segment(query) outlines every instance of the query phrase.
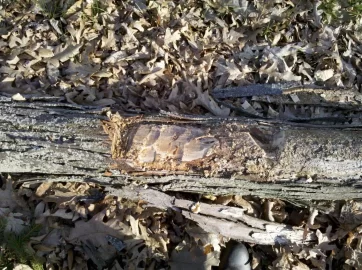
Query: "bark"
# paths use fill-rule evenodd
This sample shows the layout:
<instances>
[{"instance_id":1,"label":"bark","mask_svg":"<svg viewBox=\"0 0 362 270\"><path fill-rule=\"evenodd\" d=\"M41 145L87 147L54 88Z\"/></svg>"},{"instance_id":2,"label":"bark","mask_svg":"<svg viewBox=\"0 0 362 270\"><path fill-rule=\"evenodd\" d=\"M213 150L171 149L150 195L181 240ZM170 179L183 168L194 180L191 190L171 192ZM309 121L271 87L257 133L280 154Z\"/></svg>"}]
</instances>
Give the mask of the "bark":
<instances>
[{"instance_id":1,"label":"bark","mask_svg":"<svg viewBox=\"0 0 362 270\"><path fill-rule=\"evenodd\" d=\"M196 222L207 231L219 233L232 238L260 244L271 244L306 243L315 239L313 232L306 234L305 230L256 219L242 214L242 210L229 207L201 204L201 212L197 214L188 209L193 202L173 198L162 192L175 191L213 194L256 195L261 197L278 198L311 205L311 200L357 199L362 197L358 188L360 178L362 133L359 129L309 127L244 119L193 118L156 116L127 118L108 113L109 119L102 110L36 98L22 102L14 102L10 98L0 97L0 172L18 175L19 181L31 185L46 181L89 181L101 183L110 194L132 199L142 199L157 207L179 209L184 216ZM149 186L156 190L129 188L136 185ZM304 181L308 178L313 178L312 182Z\"/></svg>"},{"instance_id":2,"label":"bark","mask_svg":"<svg viewBox=\"0 0 362 270\"><path fill-rule=\"evenodd\" d=\"M0 97L0 172L7 173L24 173L54 175L97 175L108 167L111 161L109 148L109 144L100 124L100 119L104 119L100 111L84 108L80 106L70 104L50 102L42 100L29 102L13 102L10 98Z\"/></svg>"}]
</instances>

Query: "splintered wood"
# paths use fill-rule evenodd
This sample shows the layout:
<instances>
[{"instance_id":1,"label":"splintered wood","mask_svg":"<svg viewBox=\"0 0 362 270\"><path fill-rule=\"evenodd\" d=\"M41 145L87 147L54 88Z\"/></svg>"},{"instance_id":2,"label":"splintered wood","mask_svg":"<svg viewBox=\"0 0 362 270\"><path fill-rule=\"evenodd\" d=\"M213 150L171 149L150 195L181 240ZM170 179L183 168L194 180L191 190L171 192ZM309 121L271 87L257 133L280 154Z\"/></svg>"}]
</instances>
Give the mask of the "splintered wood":
<instances>
[{"instance_id":1,"label":"splintered wood","mask_svg":"<svg viewBox=\"0 0 362 270\"><path fill-rule=\"evenodd\" d=\"M354 179L360 175L362 163L362 132L358 130L351 130L317 127L311 128L292 126L285 124L260 123L256 121L246 120L224 120L209 118L205 120L178 119L161 116L138 117L122 117L118 114L109 114L110 120L103 123L105 131L109 134L112 141L112 155L116 162L115 168L130 174L145 175L160 175L177 174L222 177L235 177L242 176L243 179L263 181L295 179L337 179L341 180Z\"/></svg>"}]
</instances>

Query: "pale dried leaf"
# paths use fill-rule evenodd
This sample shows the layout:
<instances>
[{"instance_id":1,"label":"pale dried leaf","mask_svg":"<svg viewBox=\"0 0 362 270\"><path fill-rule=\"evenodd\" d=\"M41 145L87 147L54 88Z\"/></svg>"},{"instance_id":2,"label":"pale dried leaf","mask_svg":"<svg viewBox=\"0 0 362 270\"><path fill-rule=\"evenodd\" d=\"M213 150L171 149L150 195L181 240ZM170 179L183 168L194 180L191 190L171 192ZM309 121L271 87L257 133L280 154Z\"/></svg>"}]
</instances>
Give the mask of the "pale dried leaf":
<instances>
[{"instance_id":1,"label":"pale dried leaf","mask_svg":"<svg viewBox=\"0 0 362 270\"><path fill-rule=\"evenodd\" d=\"M9 176L8 178L5 179L5 183L3 185L2 189L0 189L0 208L8 208L12 210L16 208L19 204L17 201L19 200L16 195L12 186L12 181Z\"/></svg>"},{"instance_id":2,"label":"pale dried leaf","mask_svg":"<svg viewBox=\"0 0 362 270\"><path fill-rule=\"evenodd\" d=\"M28 224L23 220L22 219L22 214L18 213L10 213L6 218L6 224L5 231L7 232L11 232L16 234L20 234L29 224Z\"/></svg>"},{"instance_id":3,"label":"pale dried leaf","mask_svg":"<svg viewBox=\"0 0 362 270\"><path fill-rule=\"evenodd\" d=\"M32 270L32 269L29 265L21 264L16 264L13 269L16 270Z\"/></svg>"},{"instance_id":4,"label":"pale dried leaf","mask_svg":"<svg viewBox=\"0 0 362 270\"><path fill-rule=\"evenodd\" d=\"M77 55L78 54L80 49L83 45L82 44L79 44L75 45L69 45L61 52L55 55L50 59L55 60L59 60L60 62L64 62Z\"/></svg>"},{"instance_id":5,"label":"pale dried leaf","mask_svg":"<svg viewBox=\"0 0 362 270\"><path fill-rule=\"evenodd\" d=\"M332 69L329 69L325 70L317 70L314 74L315 79L319 81L325 81L333 77L334 73L334 70Z\"/></svg>"},{"instance_id":6,"label":"pale dried leaf","mask_svg":"<svg viewBox=\"0 0 362 270\"><path fill-rule=\"evenodd\" d=\"M12 100L17 101L26 101L26 98L24 96L19 93L16 94L12 96Z\"/></svg>"},{"instance_id":7,"label":"pale dried leaf","mask_svg":"<svg viewBox=\"0 0 362 270\"><path fill-rule=\"evenodd\" d=\"M105 214L105 209L94 216L91 220L87 221L82 221L82 220L75 222L74 227L70 231L68 238L68 242L77 243L88 240L96 247L106 245L108 241L106 237L108 235L121 239L126 235L132 235L132 229L119 221L118 219L112 219L105 222L103 221Z\"/></svg>"}]
</instances>

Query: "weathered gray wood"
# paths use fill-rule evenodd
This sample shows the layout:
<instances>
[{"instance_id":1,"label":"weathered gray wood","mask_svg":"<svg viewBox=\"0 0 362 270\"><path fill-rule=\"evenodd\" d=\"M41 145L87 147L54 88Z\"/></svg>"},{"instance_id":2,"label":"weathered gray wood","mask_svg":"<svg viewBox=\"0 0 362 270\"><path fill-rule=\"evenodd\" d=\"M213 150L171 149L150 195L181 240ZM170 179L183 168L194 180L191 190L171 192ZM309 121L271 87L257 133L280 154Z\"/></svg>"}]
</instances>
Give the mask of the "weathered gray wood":
<instances>
[{"instance_id":1,"label":"weathered gray wood","mask_svg":"<svg viewBox=\"0 0 362 270\"><path fill-rule=\"evenodd\" d=\"M362 193L360 189L362 184L360 181L341 182L331 181L320 181L312 183L303 182L287 181L276 183L250 181L241 179L230 179L209 177L189 176L178 175L170 176L141 176L121 175L113 170L114 174L112 177L98 176L91 177L77 176L41 176L35 177L23 176L21 181L27 183L41 183L45 181L58 182L91 182L98 183L103 186L123 187L130 185L155 187L164 192L174 191L201 194L226 195L238 195L242 196L251 195L263 198L277 198L289 201L302 206L306 205L311 206L311 201L325 201L362 199Z\"/></svg>"},{"instance_id":2,"label":"weathered gray wood","mask_svg":"<svg viewBox=\"0 0 362 270\"><path fill-rule=\"evenodd\" d=\"M106 188L109 193L123 198L127 198L133 200L141 200L149 202L149 205L163 209L171 208L182 213L187 218L193 220L198 223L201 228L208 232L216 233L234 239L251 243L266 245L287 245L293 243L297 245L307 245L317 239L314 231L305 231L304 228L290 226L273 222L263 220L249 216L243 213L243 209L239 208L219 205L211 205L203 203L199 203L199 209L198 213L194 213L190 210L194 202L188 200L178 199L158 191L150 189L149 190L138 188L132 189L128 187L122 189Z\"/></svg>"},{"instance_id":3,"label":"weathered gray wood","mask_svg":"<svg viewBox=\"0 0 362 270\"><path fill-rule=\"evenodd\" d=\"M328 181L324 181L320 180L312 182L300 181L290 181L290 180L274 182L259 182L246 180L241 177L232 179L183 176L166 176L164 177L149 179L138 179L139 183L146 183L149 185L162 184L162 191L176 191L203 194L226 195L234 194L235 195L252 195L264 198L278 198L298 202L313 200L339 200L362 199L362 194L361 189L362 181L356 180L347 182L334 180Z\"/></svg>"},{"instance_id":4,"label":"weathered gray wood","mask_svg":"<svg viewBox=\"0 0 362 270\"><path fill-rule=\"evenodd\" d=\"M111 163L109 145L99 120L103 118L99 110L88 109L80 106L64 103L42 102L13 102L10 98L0 97L0 172L13 173L27 173L57 175L98 175Z\"/></svg>"}]
</instances>

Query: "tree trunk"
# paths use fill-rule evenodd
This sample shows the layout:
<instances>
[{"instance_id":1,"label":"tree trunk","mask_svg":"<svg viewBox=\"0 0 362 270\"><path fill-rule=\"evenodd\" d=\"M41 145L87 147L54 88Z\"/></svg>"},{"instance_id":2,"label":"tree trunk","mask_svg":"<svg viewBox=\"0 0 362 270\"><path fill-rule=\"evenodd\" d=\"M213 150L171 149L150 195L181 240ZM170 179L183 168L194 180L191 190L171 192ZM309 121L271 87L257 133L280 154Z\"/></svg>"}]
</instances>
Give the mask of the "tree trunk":
<instances>
[{"instance_id":1,"label":"tree trunk","mask_svg":"<svg viewBox=\"0 0 362 270\"><path fill-rule=\"evenodd\" d=\"M52 98L31 98L19 103L5 97L0 97L0 172L16 175L19 182L33 184L49 181L89 181L101 183L108 193L134 200L142 199L157 207L178 209L186 217L196 222L207 231L221 234L236 239L261 244L303 244L316 239L315 233L302 228L295 228L242 215L242 209L224 206L201 204L201 210L198 214L189 209L193 202L185 200L178 200L164 193L166 191L177 191L221 195L253 195L270 198L280 198L314 207L311 200L362 199L358 188L361 168L362 134L359 128L323 127L243 119L200 118L176 115L170 116L124 117L97 109L57 102ZM152 189L144 189L145 184Z\"/></svg>"},{"instance_id":2,"label":"tree trunk","mask_svg":"<svg viewBox=\"0 0 362 270\"><path fill-rule=\"evenodd\" d=\"M33 179L41 179L45 176L48 180L59 181L94 181L106 184L118 184L125 185L130 182L152 186L167 191L182 191L220 195L233 194L277 198L293 201L360 199L362 195L359 191L362 156L362 132L359 128L323 127L242 119L203 118L174 116L122 117L117 114L106 115L102 110L64 103L51 102L41 97L18 103L9 98L0 97L0 172L18 174L31 174ZM113 141L108 139L107 132Z\"/></svg>"}]
</instances>

